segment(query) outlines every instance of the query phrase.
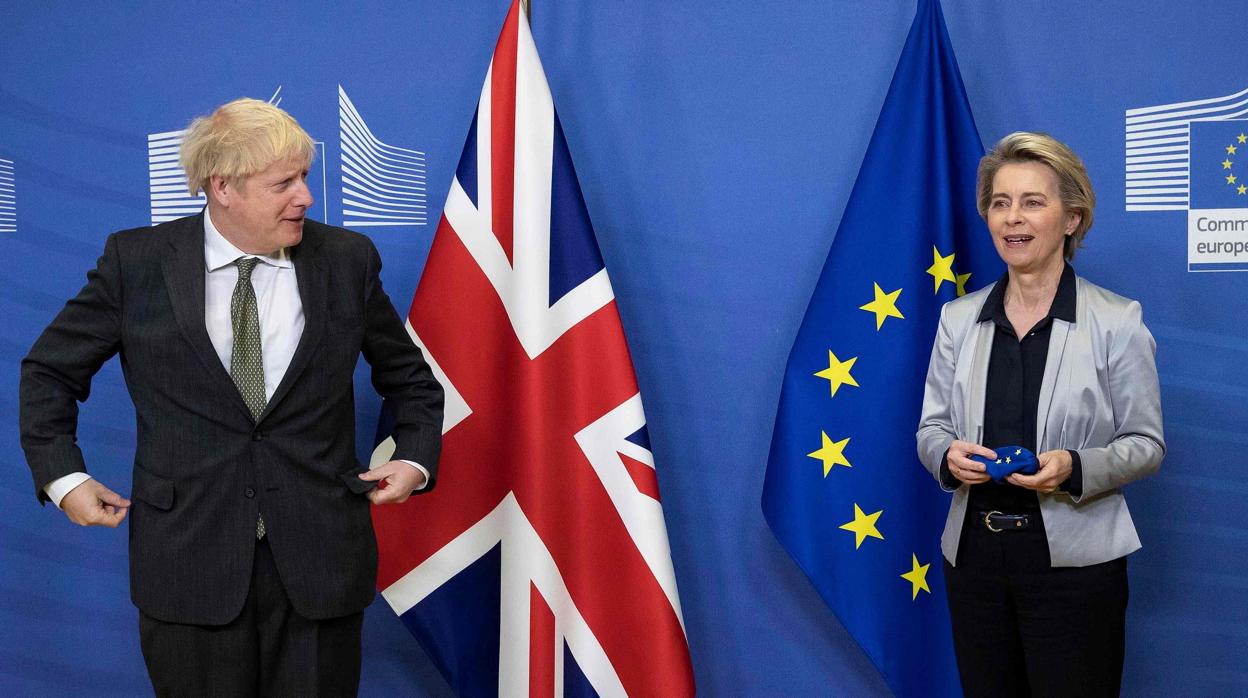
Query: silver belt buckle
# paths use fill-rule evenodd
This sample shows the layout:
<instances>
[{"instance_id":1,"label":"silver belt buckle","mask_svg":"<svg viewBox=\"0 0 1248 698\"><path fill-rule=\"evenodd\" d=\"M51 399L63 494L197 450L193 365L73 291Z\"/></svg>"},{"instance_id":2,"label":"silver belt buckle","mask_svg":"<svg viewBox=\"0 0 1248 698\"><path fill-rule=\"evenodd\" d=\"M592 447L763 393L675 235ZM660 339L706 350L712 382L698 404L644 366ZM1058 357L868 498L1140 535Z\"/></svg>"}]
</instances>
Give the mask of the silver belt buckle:
<instances>
[{"instance_id":1,"label":"silver belt buckle","mask_svg":"<svg viewBox=\"0 0 1248 698\"><path fill-rule=\"evenodd\" d=\"M1003 513L1001 512L995 510L985 513L983 520L985 527L989 530L994 533L1002 532L1003 529L999 529L993 526L990 521L990 517L993 515L999 515Z\"/></svg>"}]
</instances>

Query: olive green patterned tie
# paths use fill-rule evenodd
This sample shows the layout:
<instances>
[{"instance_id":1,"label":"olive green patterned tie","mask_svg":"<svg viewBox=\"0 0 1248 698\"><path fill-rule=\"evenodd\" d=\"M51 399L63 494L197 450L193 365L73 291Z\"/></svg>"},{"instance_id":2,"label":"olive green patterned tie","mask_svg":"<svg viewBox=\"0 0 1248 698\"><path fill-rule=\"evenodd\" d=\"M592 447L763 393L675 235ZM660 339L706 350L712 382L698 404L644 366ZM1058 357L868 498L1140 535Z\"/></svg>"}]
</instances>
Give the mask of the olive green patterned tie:
<instances>
[{"instance_id":1,"label":"olive green patterned tie","mask_svg":"<svg viewBox=\"0 0 1248 698\"><path fill-rule=\"evenodd\" d=\"M233 380L250 411L254 420L258 421L267 403L265 391L261 338L256 298L251 281L251 274L259 260L254 258L239 258L235 263L238 268L238 279L231 298L231 321L233 333L233 346L230 372ZM262 518L258 516L256 526L256 539L265 537L265 527Z\"/></svg>"}]
</instances>

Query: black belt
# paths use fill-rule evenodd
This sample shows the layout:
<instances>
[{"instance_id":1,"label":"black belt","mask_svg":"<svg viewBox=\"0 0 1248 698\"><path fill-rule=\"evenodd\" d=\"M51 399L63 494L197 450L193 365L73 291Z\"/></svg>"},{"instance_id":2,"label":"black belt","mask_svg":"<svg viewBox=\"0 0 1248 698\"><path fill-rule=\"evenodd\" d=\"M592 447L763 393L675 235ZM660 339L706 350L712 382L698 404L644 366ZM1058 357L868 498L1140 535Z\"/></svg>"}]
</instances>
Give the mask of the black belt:
<instances>
[{"instance_id":1,"label":"black belt","mask_svg":"<svg viewBox=\"0 0 1248 698\"><path fill-rule=\"evenodd\" d=\"M981 510L976 512L975 517L977 524L994 533L999 533L1005 531L1015 531L1028 529L1033 524L1033 517L1039 514L1022 514L1004 513L994 510L990 511Z\"/></svg>"}]
</instances>

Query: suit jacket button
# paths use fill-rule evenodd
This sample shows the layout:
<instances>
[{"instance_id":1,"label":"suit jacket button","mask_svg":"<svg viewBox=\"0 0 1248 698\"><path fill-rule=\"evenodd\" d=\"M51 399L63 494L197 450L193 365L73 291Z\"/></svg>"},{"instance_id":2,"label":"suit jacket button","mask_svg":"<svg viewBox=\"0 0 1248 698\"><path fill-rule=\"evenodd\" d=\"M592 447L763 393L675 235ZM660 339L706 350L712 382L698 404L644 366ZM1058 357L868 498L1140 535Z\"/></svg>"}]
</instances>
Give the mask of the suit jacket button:
<instances>
[{"instance_id":1,"label":"suit jacket button","mask_svg":"<svg viewBox=\"0 0 1248 698\"><path fill-rule=\"evenodd\" d=\"M244 492L246 498L253 498L255 494L255 490L251 487L247 487Z\"/></svg>"},{"instance_id":2,"label":"suit jacket button","mask_svg":"<svg viewBox=\"0 0 1248 698\"><path fill-rule=\"evenodd\" d=\"M253 437L253 441L261 441L264 437L263 433L259 432L253 432L252 439Z\"/></svg>"}]
</instances>

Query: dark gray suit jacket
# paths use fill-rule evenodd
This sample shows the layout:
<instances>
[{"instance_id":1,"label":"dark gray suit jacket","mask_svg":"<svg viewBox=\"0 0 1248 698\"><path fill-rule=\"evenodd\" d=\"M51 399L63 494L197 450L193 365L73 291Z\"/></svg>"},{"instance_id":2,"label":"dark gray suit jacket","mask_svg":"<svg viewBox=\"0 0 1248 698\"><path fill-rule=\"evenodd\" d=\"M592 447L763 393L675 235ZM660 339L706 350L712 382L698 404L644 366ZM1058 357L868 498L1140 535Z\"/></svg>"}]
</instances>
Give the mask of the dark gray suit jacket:
<instances>
[{"instance_id":1,"label":"dark gray suit jacket","mask_svg":"<svg viewBox=\"0 0 1248 698\"><path fill-rule=\"evenodd\" d=\"M305 618L330 618L360 611L374 599L377 555L365 485L354 476L365 469L356 458L353 372L361 352L371 366L373 387L396 408L395 457L420 463L436 476L441 434L442 391L379 283L380 258L368 237L306 220L303 241L291 251L306 324L287 372L256 424L210 342L206 328L203 215L112 234L86 285L40 336L21 366L21 438L39 498L48 482L86 468L75 437L78 402L88 398L91 379L105 361L118 353L138 420L130 519L131 599L146 614L171 623L224 624L242 609L249 585L257 514L263 514L270 546L292 604Z\"/></svg>"}]
</instances>

